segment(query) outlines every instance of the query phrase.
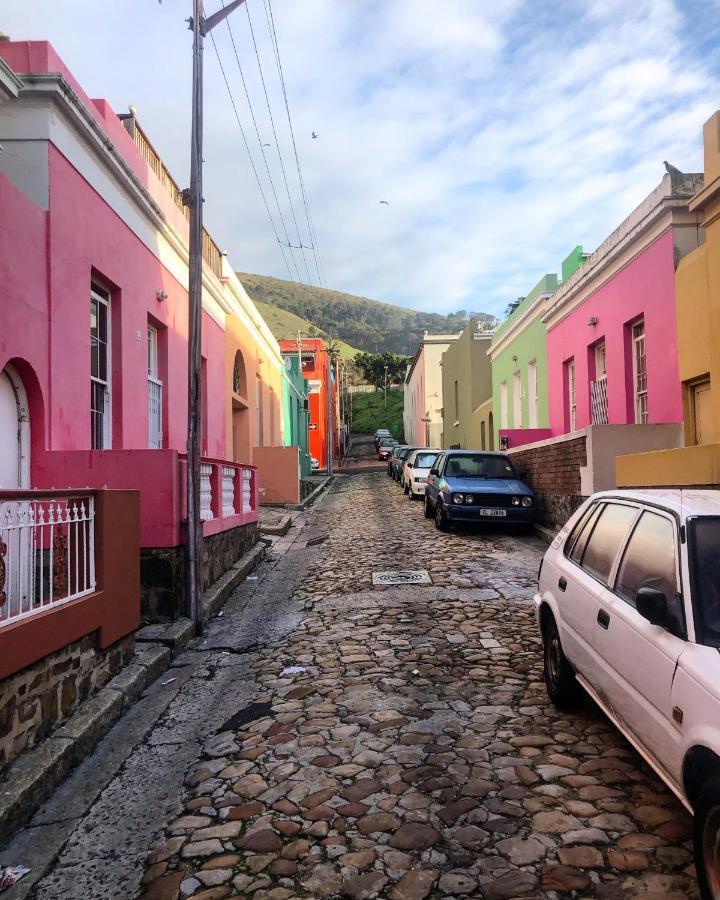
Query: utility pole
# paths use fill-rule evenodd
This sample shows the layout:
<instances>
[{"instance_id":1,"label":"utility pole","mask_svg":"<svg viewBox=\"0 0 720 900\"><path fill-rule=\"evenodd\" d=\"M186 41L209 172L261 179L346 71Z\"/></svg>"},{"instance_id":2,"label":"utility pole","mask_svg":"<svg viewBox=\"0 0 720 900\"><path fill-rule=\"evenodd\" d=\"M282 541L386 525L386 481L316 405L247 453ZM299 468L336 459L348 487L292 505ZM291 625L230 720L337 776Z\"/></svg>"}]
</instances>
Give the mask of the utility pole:
<instances>
[{"instance_id":1,"label":"utility pole","mask_svg":"<svg viewBox=\"0 0 720 900\"><path fill-rule=\"evenodd\" d=\"M388 367L387 364L384 368L384 406L385 412L387 409L387 385Z\"/></svg>"},{"instance_id":2,"label":"utility pole","mask_svg":"<svg viewBox=\"0 0 720 900\"><path fill-rule=\"evenodd\" d=\"M201 377L202 245L202 202L203 86L203 37L245 0L233 0L227 6L206 18L203 9L203 0L193 0L193 15L188 21L193 34L192 121L191 138L191 172L190 187L183 192L183 202L189 206L189 266L188 393L187 469L187 536L186 547L187 569L187 591L191 617L197 634L202 630L201 596L202 592L201 577L203 535L200 502L201 426Z\"/></svg>"}]
</instances>

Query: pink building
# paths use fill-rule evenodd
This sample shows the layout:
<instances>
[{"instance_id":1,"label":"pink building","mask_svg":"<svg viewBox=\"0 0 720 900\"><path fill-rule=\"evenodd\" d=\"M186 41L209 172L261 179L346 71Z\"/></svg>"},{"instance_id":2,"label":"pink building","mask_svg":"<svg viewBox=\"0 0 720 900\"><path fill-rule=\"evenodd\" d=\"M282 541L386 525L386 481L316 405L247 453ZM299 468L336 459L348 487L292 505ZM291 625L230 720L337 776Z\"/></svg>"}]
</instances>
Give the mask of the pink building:
<instances>
[{"instance_id":1,"label":"pink building","mask_svg":"<svg viewBox=\"0 0 720 900\"><path fill-rule=\"evenodd\" d=\"M675 311L675 269L680 258L696 247L701 239L697 215L688 211L688 202L702 182L702 175L666 175L657 188L549 299L543 319L547 327L549 422L551 436L566 434L595 425L662 425L683 423L683 410L678 368ZM635 432L638 442L652 441L652 429L639 429Z\"/></svg>"},{"instance_id":2,"label":"pink building","mask_svg":"<svg viewBox=\"0 0 720 900\"><path fill-rule=\"evenodd\" d=\"M0 42L0 273L0 489L103 487L140 490L141 591L147 616L171 617L184 612L184 547L188 297L188 226L178 187L134 120L123 123L104 100L90 100L47 42ZM253 461L263 448L282 444L280 402L284 363L275 340L212 239L206 234L202 329L203 459L201 492L206 540L204 581L212 583L257 539L258 485Z\"/></svg>"}]
</instances>

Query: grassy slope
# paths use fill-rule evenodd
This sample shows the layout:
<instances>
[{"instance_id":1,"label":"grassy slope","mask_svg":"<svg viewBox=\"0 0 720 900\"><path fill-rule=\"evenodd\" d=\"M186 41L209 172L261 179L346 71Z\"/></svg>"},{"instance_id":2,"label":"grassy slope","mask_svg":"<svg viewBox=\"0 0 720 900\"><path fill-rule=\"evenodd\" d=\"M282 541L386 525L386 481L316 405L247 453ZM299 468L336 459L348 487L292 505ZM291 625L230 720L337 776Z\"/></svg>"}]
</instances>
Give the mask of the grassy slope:
<instances>
[{"instance_id":1,"label":"grassy slope","mask_svg":"<svg viewBox=\"0 0 720 900\"><path fill-rule=\"evenodd\" d=\"M290 339L296 339L298 331L301 331L304 337L325 337L321 330L316 328L318 335L314 335L309 330L313 327L311 323L289 311L258 300L254 300L255 305L277 340ZM336 341L339 349L341 358L349 360L353 359L358 350L343 341Z\"/></svg>"},{"instance_id":2,"label":"grassy slope","mask_svg":"<svg viewBox=\"0 0 720 900\"><path fill-rule=\"evenodd\" d=\"M390 389L387 393L387 411L384 410L383 391L363 394L354 394L352 400L352 433L370 434L379 428L385 427L389 429L395 438L403 440L403 389Z\"/></svg>"}]
</instances>

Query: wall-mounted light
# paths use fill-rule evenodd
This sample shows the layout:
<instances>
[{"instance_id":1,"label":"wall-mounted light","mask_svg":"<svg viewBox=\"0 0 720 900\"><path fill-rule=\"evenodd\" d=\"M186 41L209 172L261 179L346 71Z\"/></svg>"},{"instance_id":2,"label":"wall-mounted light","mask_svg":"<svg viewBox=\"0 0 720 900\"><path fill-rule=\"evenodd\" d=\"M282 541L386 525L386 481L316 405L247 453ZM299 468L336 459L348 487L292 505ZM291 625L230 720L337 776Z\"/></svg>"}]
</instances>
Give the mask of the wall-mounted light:
<instances>
[{"instance_id":1,"label":"wall-mounted light","mask_svg":"<svg viewBox=\"0 0 720 900\"><path fill-rule=\"evenodd\" d=\"M517 355L513 355L512 358L512 360L515 364L518 360L518 359Z\"/></svg>"},{"instance_id":2,"label":"wall-mounted light","mask_svg":"<svg viewBox=\"0 0 720 900\"><path fill-rule=\"evenodd\" d=\"M587 322L588 326L596 326L598 323L598 317L594 316L592 316L588 318Z\"/></svg>"},{"instance_id":3,"label":"wall-mounted light","mask_svg":"<svg viewBox=\"0 0 720 900\"><path fill-rule=\"evenodd\" d=\"M163 301L167 300L168 295L166 291L161 289L156 291L156 299L159 301Z\"/></svg>"}]
</instances>

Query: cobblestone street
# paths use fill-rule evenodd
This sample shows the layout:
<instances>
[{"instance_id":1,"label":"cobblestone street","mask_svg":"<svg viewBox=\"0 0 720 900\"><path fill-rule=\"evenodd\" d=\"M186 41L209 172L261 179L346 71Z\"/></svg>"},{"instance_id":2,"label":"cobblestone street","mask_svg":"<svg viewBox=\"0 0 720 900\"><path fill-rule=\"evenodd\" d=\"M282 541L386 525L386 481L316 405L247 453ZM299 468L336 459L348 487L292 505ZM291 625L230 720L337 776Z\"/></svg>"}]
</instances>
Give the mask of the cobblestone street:
<instances>
[{"instance_id":1,"label":"cobblestone street","mask_svg":"<svg viewBox=\"0 0 720 900\"><path fill-rule=\"evenodd\" d=\"M191 896L197 898L385 897L395 899L476 897L491 899L522 897L683 898L697 896L690 847L690 816L591 703L568 715L549 707L543 683L541 649L530 601L544 544L532 537L491 532L441 534L382 472L338 477L328 495L309 513L298 516L287 536L276 539L256 582L246 582L196 652L206 654L208 678L238 653L237 630L252 591L288 590L292 602L277 639L244 650L252 674L251 689L226 723L200 739L200 754L186 772L184 789L145 863L142 898L152 900ZM373 589L372 573L395 569L426 569L433 584ZM255 616L273 615L259 604Z\"/></svg>"}]
</instances>

